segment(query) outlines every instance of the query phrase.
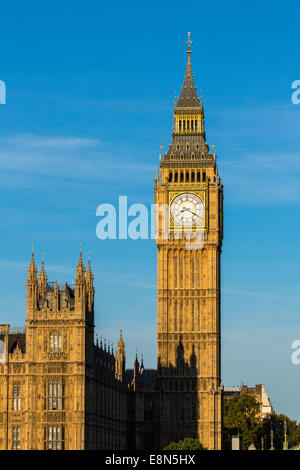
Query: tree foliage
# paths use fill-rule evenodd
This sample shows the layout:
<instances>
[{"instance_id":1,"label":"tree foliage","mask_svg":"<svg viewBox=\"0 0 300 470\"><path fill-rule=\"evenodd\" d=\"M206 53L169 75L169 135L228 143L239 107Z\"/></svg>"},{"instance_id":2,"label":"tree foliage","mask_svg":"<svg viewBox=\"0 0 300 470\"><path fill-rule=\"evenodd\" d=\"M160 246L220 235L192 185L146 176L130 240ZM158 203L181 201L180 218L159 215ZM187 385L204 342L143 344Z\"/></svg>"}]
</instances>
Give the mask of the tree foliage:
<instances>
[{"instance_id":1,"label":"tree foliage","mask_svg":"<svg viewBox=\"0 0 300 470\"><path fill-rule=\"evenodd\" d=\"M260 416L260 405L253 396L245 394L237 394L224 402L224 435L229 447L232 435L239 434L242 439L242 449L248 449L251 444L255 445L256 449L261 450L261 449L268 450L272 448L272 443L275 450L282 450L284 445L285 431L287 435L288 447L292 448L300 443L300 424L285 415L273 413L268 415L262 420ZM273 443L270 436L273 435Z\"/></svg>"},{"instance_id":2,"label":"tree foliage","mask_svg":"<svg viewBox=\"0 0 300 470\"><path fill-rule=\"evenodd\" d=\"M172 442L167 445L163 450L206 450L202 445L197 439L190 438L186 438L177 442Z\"/></svg>"},{"instance_id":3,"label":"tree foliage","mask_svg":"<svg viewBox=\"0 0 300 470\"><path fill-rule=\"evenodd\" d=\"M224 402L224 431L228 438L235 434L239 433L242 439L242 449L248 449L250 445L255 443L256 435L260 425L260 420L259 416L260 408L259 404L253 396L245 394L237 394Z\"/></svg>"}]
</instances>

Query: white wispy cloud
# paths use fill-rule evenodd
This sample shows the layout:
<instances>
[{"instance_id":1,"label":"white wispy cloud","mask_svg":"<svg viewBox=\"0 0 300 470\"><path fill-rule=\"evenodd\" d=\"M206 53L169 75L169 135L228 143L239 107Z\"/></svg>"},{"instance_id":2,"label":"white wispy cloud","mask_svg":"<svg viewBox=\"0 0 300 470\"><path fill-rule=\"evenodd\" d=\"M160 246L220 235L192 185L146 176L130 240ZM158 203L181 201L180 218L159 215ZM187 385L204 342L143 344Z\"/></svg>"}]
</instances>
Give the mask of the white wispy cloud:
<instances>
[{"instance_id":1,"label":"white wispy cloud","mask_svg":"<svg viewBox=\"0 0 300 470\"><path fill-rule=\"evenodd\" d=\"M227 295L236 296L254 297L259 298L272 300L277 301L275 300L285 301L296 302L296 303L300 302L300 296L290 295L279 295L275 293L271 292L260 292L244 290L225 288L227 287L223 288L222 289L222 293Z\"/></svg>"},{"instance_id":2,"label":"white wispy cloud","mask_svg":"<svg viewBox=\"0 0 300 470\"><path fill-rule=\"evenodd\" d=\"M37 177L82 181L96 181L123 180L129 175L138 175L139 179L152 179L155 172L155 166L130 157L127 152L118 150L117 154L112 153L101 141L94 139L81 138L69 136L42 136L30 134L23 134L0 139L0 186L5 187L10 186L12 182L20 187L40 184Z\"/></svg>"},{"instance_id":3,"label":"white wispy cloud","mask_svg":"<svg viewBox=\"0 0 300 470\"><path fill-rule=\"evenodd\" d=\"M28 262L12 260L0 259L0 267L7 269L16 270L20 270L26 272L27 269L29 264L29 260ZM74 274L75 270L75 268L71 268L67 266L63 265L51 265L51 264L45 266L47 272L54 272L58 274Z\"/></svg>"},{"instance_id":4,"label":"white wispy cloud","mask_svg":"<svg viewBox=\"0 0 300 470\"><path fill-rule=\"evenodd\" d=\"M256 203L265 204L300 203L300 150L299 153L290 153L286 152L257 154L248 154L222 161L220 166L225 188L225 194L229 194L231 203Z\"/></svg>"}]
</instances>

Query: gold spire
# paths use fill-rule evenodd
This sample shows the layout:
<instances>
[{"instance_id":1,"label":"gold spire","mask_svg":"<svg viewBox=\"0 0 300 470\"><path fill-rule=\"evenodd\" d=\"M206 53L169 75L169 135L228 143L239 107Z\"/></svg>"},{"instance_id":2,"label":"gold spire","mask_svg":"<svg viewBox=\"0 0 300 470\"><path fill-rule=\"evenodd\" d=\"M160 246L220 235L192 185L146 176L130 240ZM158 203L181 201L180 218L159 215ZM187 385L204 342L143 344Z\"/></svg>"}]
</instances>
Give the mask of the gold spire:
<instances>
[{"instance_id":1,"label":"gold spire","mask_svg":"<svg viewBox=\"0 0 300 470\"><path fill-rule=\"evenodd\" d=\"M80 242L80 249L79 260L76 269L77 276L84 275L85 271L85 268L82 259L82 245Z\"/></svg>"},{"instance_id":2,"label":"gold spire","mask_svg":"<svg viewBox=\"0 0 300 470\"><path fill-rule=\"evenodd\" d=\"M88 267L86 273L86 277L90 284L92 284L94 278L91 268L90 254L88 251Z\"/></svg>"},{"instance_id":3,"label":"gold spire","mask_svg":"<svg viewBox=\"0 0 300 470\"><path fill-rule=\"evenodd\" d=\"M120 337L118 343L118 348L119 350L124 348L125 346L125 345L122 334L122 325L120 325Z\"/></svg>"},{"instance_id":4,"label":"gold spire","mask_svg":"<svg viewBox=\"0 0 300 470\"><path fill-rule=\"evenodd\" d=\"M39 283L40 285L44 285L44 287L46 287L47 277L44 267L44 253L42 253L42 256L41 269L38 276Z\"/></svg>"},{"instance_id":5,"label":"gold spire","mask_svg":"<svg viewBox=\"0 0 300 470\"><path fill-rule=\"evenodd\" d=\"M186 44L188 47L187 52L188 56L187 65L191 65L191 56L190 58L191 54L191 47L189 47L193 44L190 38L190 32L188 32L188 41L187 39Z\"/></svg>"},{"instance_id":6,"label":"gold spire","mask_svg":"<svg viewBox=\"0 0 300 470\"><path fill-rule=\"evenodd\" d=\"M186 71L183 85L181 91L180 95L175 105L175 111L181 111L181 108L192 108L193 111L195 111L195 108L201 108L201 104L198 96L196 90L195 84L193 78L191 59L191 46L192 42L190 38L190 31L188 34L188 39L186 43L187 47L188 61L187 59Z\"/></svg>"},{"instance_id":7,"label":"gold spire","mask_svg":"<svg viewBox=\"0 0 300 470\"><path fill-rule=\"evenodd\" d=\"M29 278L32 279L36 279L37 269L34 259L34 255L33 244L32 245L32 251L30 265L29 263L28 270Z\"/></svg>"}]
</instances>

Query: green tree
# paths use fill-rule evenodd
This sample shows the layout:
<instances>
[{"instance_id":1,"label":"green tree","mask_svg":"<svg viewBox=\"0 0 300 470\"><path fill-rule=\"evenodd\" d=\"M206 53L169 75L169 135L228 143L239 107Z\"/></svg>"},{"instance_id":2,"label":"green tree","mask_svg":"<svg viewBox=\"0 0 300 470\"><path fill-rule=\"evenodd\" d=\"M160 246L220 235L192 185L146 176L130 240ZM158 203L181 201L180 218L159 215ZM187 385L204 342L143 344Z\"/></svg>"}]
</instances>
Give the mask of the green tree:
<instances>
[{"instance_id":1,"label":"green tree","mask_svg":"<svg viewBox=\"0 0 300 470\"><path fill-rule=\"evenodd\" d=\"M180 442L172 442L167 445L163 450L206 450L202 445L197 439L190 438L186 438L183 440L178 441Z\"/></svg>"},{"instance_id":2,"label":"green tree","mask_svg":"<svg viewBox=\"0 0 300 470\"><path fill-rule=\"evenodd\" d=\"M233 434L239 433L242 439L242 449L248 449L250 445L256 442L257 433L261 425L259 414L260 410L260 405L253 396L245 394L236 394L224 402L224 433L228 440Z\"/></svg>"},{"instance_id":3,"label":"green tree","mask_svg":"<svg viewBox=\"0 0 300 470\"><path fill-rule=\"evenodd\" d=\"M272 413L264 418L261 426L257 434L256 444L257 448L261 449L263 444L264 449L267 450L271 448L271 430L273 433L273 445L276 450L283 450L284 439L285 425L286 427L287 439L289 448L293 447L300 443L300 426L295 420L291 420L287 415L281 414Z\"/></svg>"}]
</instances>

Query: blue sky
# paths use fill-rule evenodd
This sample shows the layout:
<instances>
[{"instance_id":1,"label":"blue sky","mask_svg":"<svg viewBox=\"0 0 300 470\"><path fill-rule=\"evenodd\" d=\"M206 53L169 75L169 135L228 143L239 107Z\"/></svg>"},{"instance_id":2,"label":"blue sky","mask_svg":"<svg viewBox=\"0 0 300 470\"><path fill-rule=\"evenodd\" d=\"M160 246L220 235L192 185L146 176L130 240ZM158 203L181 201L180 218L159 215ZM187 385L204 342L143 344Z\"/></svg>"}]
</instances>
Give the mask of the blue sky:
<instances>
[{"instance_id":1,"label":"blue sky","mask_svg":"<svg viewBox=\"0 0 300 470\"><path fill-rule=\"evenodd\" d=\"M299 61L299 4L287 1L284 5L267 2L169 2L94 2L29 2L10 2L1 8L0 78L7 85L7 105L0 105L0 189L1 241L0 268L1 322L19 326L25 319L25 282L32 242L38 264L44 251L48 280L73 281L81 241L85 258L90 250L96 285L96 327L115 344L118 338L119 324L123 324L129 367L133 361L136 348L144 354L146 367L154 367L156 352L156 253L154 241L101 241L96 238L96 207L103 202L115 203L120 195L127 195L129 203L142 202L151 205L160 144L168 146L171 137L172 115L175 90L179 93L184 77L186 59L185 44L188 30L193 41L192 63L196 87L203 92L208 143L215 143L220 173L224 181L225 227L222 261L222 378L225 385L264 383L276 410L300 419L298 392L300 385L300 366L291 365L291 342L300 338L299 306L300 254L299 250L300 166L300 105L291 104L292 82L300 78Z\"/></svg>"}]
</instances>

